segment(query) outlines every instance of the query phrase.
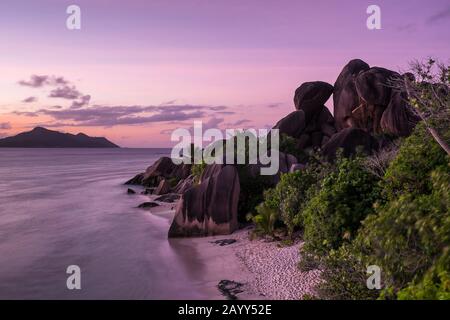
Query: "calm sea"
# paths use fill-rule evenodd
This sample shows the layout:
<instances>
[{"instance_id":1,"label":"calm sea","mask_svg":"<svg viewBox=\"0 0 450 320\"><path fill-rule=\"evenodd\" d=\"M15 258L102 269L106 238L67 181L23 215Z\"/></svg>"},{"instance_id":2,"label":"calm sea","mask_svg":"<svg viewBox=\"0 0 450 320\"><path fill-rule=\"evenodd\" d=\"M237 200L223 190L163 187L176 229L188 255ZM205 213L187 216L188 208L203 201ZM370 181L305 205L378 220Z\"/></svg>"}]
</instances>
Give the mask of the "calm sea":
<instances>
[{"instance_id":1,"label":"calm sea","mask_svg":"<svg viewBox=\"0 0 450 320\"><path fill-rule=\"evenodd\" d=\"M169 241L166 236L171 217L155 215L135 207L147 198L142 195L127 196L123 182L144 169L161 156L169 153L168 149L0 149L0 299L181 299L204 299L201 282L197 276L199 270L192 272L192 261L195 257L195 251L177 241ZM67 277L66 270L69 265L78 265L81 270L81 290L68 290L66 284Z\"/></svg>"}]
</instances>

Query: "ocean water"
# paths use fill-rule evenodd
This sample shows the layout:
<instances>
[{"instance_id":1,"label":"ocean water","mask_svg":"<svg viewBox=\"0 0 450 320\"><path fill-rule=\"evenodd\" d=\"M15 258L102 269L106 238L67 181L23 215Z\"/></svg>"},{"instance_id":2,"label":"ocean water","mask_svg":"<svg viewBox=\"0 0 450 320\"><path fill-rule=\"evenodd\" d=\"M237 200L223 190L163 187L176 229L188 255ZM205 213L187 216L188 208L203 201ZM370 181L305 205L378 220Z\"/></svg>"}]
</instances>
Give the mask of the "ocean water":
<instances>
[{"instance_id":1,"label":"ocean water","mask_svg":"<svg viewBox=\"0 0 450 320\"><path fill-rule=\"evenodd\" d=\"M178 241L170 241L166 239L171 217L155 215L135 207L147 198L142 195L126 195L125 181L143 170L161 156L169 153L168 149L0 149L0 299L201 299L208 298L202 290L199 267L192 268L196 251ZM68 265L78 265L81 271L81 290L68 290L66 283L69 276L66 272Z\"/></svg>"}]
</instances>

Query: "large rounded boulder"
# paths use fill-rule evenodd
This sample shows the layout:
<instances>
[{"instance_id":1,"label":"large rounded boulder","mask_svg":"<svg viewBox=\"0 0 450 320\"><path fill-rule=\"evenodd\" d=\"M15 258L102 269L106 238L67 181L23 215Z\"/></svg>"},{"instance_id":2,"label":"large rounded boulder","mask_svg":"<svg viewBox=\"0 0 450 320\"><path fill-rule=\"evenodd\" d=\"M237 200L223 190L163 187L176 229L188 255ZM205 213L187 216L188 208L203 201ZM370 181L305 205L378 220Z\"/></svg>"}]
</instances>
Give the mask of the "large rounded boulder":
<instances>
[{"instance_id":1,"label":"large rounded boulder","mask_svg":"<svg viewBox=\"0 0 450 320\"><path fill-rule=\"evenodd\" d=\"M355 79L359 73L370 69L370 65L359 59L353 59L343 69L339 75L334 85L333 99L334 107L334 116L336 127L338 131L351 126L351 119L352 111L358 107L360 103L360 100L355 85Z\"/></svg>"},{"instance_id":2,"label":"large rounded boulder","mask_svg":"<svg viewBox=\"0 0 450 320\"><path fill-rule=\"evenodd\" d=\"M368 70L359 73L355 80L356 91L361 99L368 104L374 105L387 106L390 102L392 90L392 81L401 76L398 73L384 68L377 67L373 67Z\"/></svg>"},{"instance_id":3,"label":"large rounded boulder","mask_svg":"<svg viewBox=\"0 0 450 320\"><path fill-rule=\"evenodd\" d=\"M230 234L238 228L238 205L240 190L239 178L237 169L232 165L213 168L215 173L204 180L199 184L188 189L182 196L178 204L175 215L168 233L169 237L185 237L206 236Z\"/></svg>"},{"instance_id":4,"label":"large rounded boulder","mask_svg":"<svg viewBox=\"0 0 450 320\"><path fill-rule=\"evenodd\" d=\"M281 137L282 133L295 138L299 138L306 126L305 113L301 110L297 111L294 111L282 119L275 125L273 129L278 129Z\"/></svg>"},{"instance_id":5,"label":"large rounded boulder","mask_svg":"<svg viewBox=\"0 0 450 320\"><path fill-rule=\"evenodd\" d=\"M413 112L412 107L407 104L405 94L400 92L393 92L390 102L388 106L383 113L380 121L380 125L383 132L397 136L409 136L420 118Z\"/></svg>"},{"instance_id":6,"label":"large rounded boulder","mask_svg":"<svg viewBox=\"0 0 450 320\"><path fill-rule=\"evenodd\" d=\"M330 160L334 159L338 150L342 148L343 156L347 157L352 155L357 151L359 146L363 151L369 154L373 151L378 149L378 143L375 138L365 131L361 129L357 128L346 128L331 137L331 139L323 146L322 153L324 157Z\"/></svg>"},{"instance_id":7,"label":"large rounded boulder","mask_svg":"<svg viewBox=\"0 0 450 320\"><path fill-rule=\"evenodd\" d=\"M303 110L305 113L307 123L320 111L322 107L327 101L333 93L333 87L331 84L321 81L316 81L312 82L307 82L303 83L300 87L296 89L294 96L294 105L297 110Z\"/></svg>"}]
</instances>

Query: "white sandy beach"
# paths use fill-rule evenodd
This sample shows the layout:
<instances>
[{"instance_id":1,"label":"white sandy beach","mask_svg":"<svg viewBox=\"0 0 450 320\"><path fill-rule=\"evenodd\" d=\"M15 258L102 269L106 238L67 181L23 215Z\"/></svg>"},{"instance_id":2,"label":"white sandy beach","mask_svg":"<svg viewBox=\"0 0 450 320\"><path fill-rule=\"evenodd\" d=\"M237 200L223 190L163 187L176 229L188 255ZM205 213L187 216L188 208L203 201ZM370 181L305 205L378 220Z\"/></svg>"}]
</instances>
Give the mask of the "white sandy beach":
<instances>
[{"instance_id":1,"label":"white sandy beach","mask_svg":"<svg viewBox=\"0 0 450 320\"><path fill-rule=\"evenodd\" d=\"M217 287L221 280L227 280L242 283L241 292L236 295L238 299L299 300L306 294L314 294L314 288L320 280L320 270L315 270L304 272L300 271L297 265L300 259L299 249L304 242L298 241L290 246L280 246L280 242L261 239L250 240L249 234L253 228L249 227L237 231L230 235L196 238L168 239L172 245L184 248L179 250L181 255L186 255L185 260L191 261L190 255L194 255L198 258L188 266L196 276L201 279L201 286L200 290L204 290L211 299L225 299ZM155 215L164 216L171 220L177 203L170 204L161 202L159 207L151 208L150 212ZM233 239L237 242L223 246L214 243L216 240ZM153 200L155 196L149 196Z\"/></svg>"},{"instance_id":2,"label":"white sandy beach","mask_svg":"<svg viewBox=\"0 0 450 320\"><path fill-rule=\"evenodd\" d=\"M288 247L279 247L277 242L268 242L262 239L250 241L249 236L249 228L235 232L231 235L192 239L183 239L183 241L191 242L196 248L198 254L205 265L205 281L208 288L217 291L217 284L222 280L229 280L242 283L244 292L237 295L239 299L299 300L305 294L313 294L315 285L320 281L320 270L314 270L307 272L300 271L297 266L299 259L299 249L302 243L300 242ZM235 243L229 245L221 246L212 242L223 239L236 239Z\"/></svg>"}]
</instances>

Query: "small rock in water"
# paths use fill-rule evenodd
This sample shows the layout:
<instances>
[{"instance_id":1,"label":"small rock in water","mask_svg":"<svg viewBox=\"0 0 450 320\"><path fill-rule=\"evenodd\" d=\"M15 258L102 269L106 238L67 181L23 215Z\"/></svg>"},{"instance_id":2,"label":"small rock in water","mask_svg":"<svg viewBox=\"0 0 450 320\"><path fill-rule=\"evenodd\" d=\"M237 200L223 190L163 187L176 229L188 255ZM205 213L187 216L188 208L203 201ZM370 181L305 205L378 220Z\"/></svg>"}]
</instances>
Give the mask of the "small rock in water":
<instances>
[{"instance_id":1,"label":"small rock in water","mask_svg":"<svg viewBox=\"0 0 450 320\"><path fill-rule=\"evenodd\" d=\"M160 205L154 202L145 202L141 204L137 207L139 208L146 209L156 207Z\"/></svg>"},{"instance_id":2,"label":"small rock in water","mask_svg":"<svg viewBox=\"0 0 450 320\"><path fill-rule=\"evenodd\" d=\"M238 241L234 239L220 239L222 240L211 241L210 243L216 244L220 246L224 246L232 244Z\"/></svg>"},{"instance_id":3,"label":"small rock in water","mask_svg":"<svg viewBox=\"0 0 450 320\"><path fill-rule=\"evenodd\" d=\"M170 193L170 194L163 195L158 197L155 199L153 200L163 202L172 203L178 200L179 200L180 196L179 194Z\"/></svg>"},{"instance_id":4,"label":"small rock in water","mask_svg":"<svg viewBox=\"0 0 450 320\"><path fill-rule=\"evenodd\" d=\"M135 194L136 193L133 189L129 188L127 190L127 194Z\"/></svg>"},{"instance_id":5,"label":"small rock in water","mask_svg":"<svg viewBox=\"0 0 450 320\"><path fill-rule=\"evenodd\" d=\"M237 294L241 293L244 291L240 288L244 285L242 284L234 281L228 280L221 280L217 286L219 290L227 299L232 300L236 300L238 299Z\"/></svg>"},{"instance_id":6,"label":"small rock in water","mask_svg":"<svg viewBox=\"0 0 450 320\"><path fill-rule=\"evenodd\" d=\"M152 194L155 189L156 188L146 188L145 190L141 192L141 194L146 195Z\"/></svg>"}]
</instances>

